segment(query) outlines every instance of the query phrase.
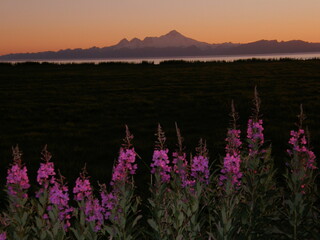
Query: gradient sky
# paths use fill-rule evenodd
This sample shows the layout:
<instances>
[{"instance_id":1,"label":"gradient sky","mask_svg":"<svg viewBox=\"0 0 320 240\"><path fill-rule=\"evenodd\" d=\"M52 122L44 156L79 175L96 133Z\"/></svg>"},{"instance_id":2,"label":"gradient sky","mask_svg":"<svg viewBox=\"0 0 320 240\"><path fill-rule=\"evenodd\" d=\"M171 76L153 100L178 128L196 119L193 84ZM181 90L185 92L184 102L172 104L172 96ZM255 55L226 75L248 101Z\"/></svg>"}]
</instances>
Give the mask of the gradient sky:
<instances>
[{"instance_id":1,"label":"gradient sky","mask_svg":"<svg viewBox=\"0 0 320 240\"><path fill-rule=\"evenodd\" d=\"M160 36L174 29L186 36L209 43L234 42L244 43L264 39L290 40L297 39L313 42L320 42L320 0L0 0L0 55L19 52L35 52L49 50L57 50L69 48L88 48L94 46L100 47L113 45L124 38L131 39L135 37L142 39L147 36Z\"/></svg>"}]
</instances>

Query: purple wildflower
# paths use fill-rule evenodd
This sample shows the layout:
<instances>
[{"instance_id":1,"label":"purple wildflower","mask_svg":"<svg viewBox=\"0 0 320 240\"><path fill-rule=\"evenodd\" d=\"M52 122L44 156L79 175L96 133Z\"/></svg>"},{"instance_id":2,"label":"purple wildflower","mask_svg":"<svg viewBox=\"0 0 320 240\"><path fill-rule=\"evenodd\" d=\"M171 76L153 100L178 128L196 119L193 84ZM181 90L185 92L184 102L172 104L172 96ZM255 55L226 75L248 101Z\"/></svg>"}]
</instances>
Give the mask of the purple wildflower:
<instances>
[{"instance_id":1,"label":"purple wildflower","mask_svg":"<svg viewBox=\"0 0 320 240\"><path fill-rule=\"evenodd\" d=\"M118 202L118 198L116 196L113 192L108 193L106 189L106 185L105 184L101 184L103 185L100 185L101 197L101 203L102 211L104 215L105 220L108 220L111 214L111 212L116 206Z\"/></svg>"},{"instance_id":2,"label":"purple wildflower","mask_svg":"<svg viewBox=\"0 0 320 240\"><path fill-rule=\"evenodd\" d=\"M6 232L2 232L4 233L0 233L0 240L6 240L7 239L6 236Z\"/></svg>"},{"instance_id":3,"label":"purple wildflower","mask_svg":"<svg viewBox=\"0 0 320 240\"><path fill-rule=\"evenodd\" d=\"M101 205L103 209L104 217L107 221L108 220L111 214L111 212L115 207L117 204L117 198L112 192L110 193L105 192L101 192Z\"/></svg>"},{"instance_id":4,"label":"purple wildflower","mask_svg":"<svg viewBox=\"0 0 320 240\"><path fill-rule=\"evenodd\" d=\"M49 198L51 204L54 204L58 206L68 206L69 196L68 192L68 188L64 185L59 184L61 183L55 182L54 186L50 189L50 193Z\"/></svg>"},{"instance_id":5,"label":"purple wildflower","mask_svg":"<svg viewBox=\"0 0 320 240\"><path fill-rule=\"evenodd\" d=\"M68 189L67 186L63 185L62 180L61 183L56 181L52 187L50 188L49 197L49 202L54 205L56 205L59 211L59 220L64 223L64 229L66 230L70 227L70 223L71 213L73 212L73 208L68 205L69 199ZM51 206L48 206L48 211L50 210Z\"/></svg>"},{"instance_id":6,"label":"purple wildflower","mask_svg":"<svg viewBox=\"0 0 320 240\"><path fill-rule=\"evenodd\" d=\"M177 123L175 123L179 149L175 152L173 152L173 161L172 159L173 167L173 172L177 174L179 177L181 181L181 185L182 187L193 186L195 182L195 180L191 180L189 179L189 175L188 162L186 158L186 154L183 150L183 139L181 135L180 130L178 127Z\"/></svg>"},{"instance_id":7,"label":"purple wildflower","mask_svg":"<svg viewBox=\"0 0 320 240\"><path fill-rule=\"evenodd\" d=\"M77 178L75 187L73 188L74 198L76 200L80 201L84 200L88 198L92 195L92 188L89 180L87 176L86 175L86 167L84 167L82 172L80 173L80 177Z\"/></svg>"},{"instance_id":8,"label":"purple wildflower","mask_svg":"<svg viewBox=\"0 0 320 240\"><path fill-rule=\"evenodd\" d=\"M305 135L305 131L302 129L297 130L299 131L291 131L290 133L291 137L288 144L292 145L292 150L287 150L287 151L291 157L295 151L300 157L302 163L305 168L314 169L318 169L315 165L315 161L316 157L313 151L309 150L307 146L307 140Z\"/></svg>"},{"instance_id":9,"label":"purple wildflower","mask_svg":"<svg viewBox=\"0 0 320 240\"><path fill-rule=\"evenodd\" d=\"M22 166L21 159L21 152L20 152L18 147L15 148L13 148L13 150L14 164L8 169L7 174L7 178L6 176L7 181L6 185L8 190L9 195L13 196L17 197L15 196L26 198L28 197L27 193L24 191L30 188L29 180L27 174L27 170L26 166Z\"/></svg>"},{"instance_id":10,"label":"purple wildflower","mask_svg":"<svg viewBox=\"0 0 320 240\"><path fill-rule=\"evenodd\" d=\"M10 195L15 196L19 193L17 192L23 192L21 191L26 190L30 187L29 180L27 174L27 170L26 166L19 166L18 164L14 164L7 172L7 185L9 192ZM27 197L28 196L25 192L23 195L23 197Z\"/></svg>"},{"instance_id":11,"label":"purple wildflower","mask_svg":"<svg viewBox=\"0 0 320 240\"><path fill-rule=\"evenodd\" d=\"M54 164L53 162L49 162L47 163L41 163L40 166L39 171L38 169L37 181L40 185L45 187L46 190L50 184L54 184L55 180L55 177L54 177L56 174L54 170Z\"/></svg>"},{"instance_id":12,"label":"purple wildflower","mask_svg":"<svg viewBox=\"0 0 320 240\"><path fill-rule=\"evenodd\" d=\"M200 156L195 156L192 161L191 170L191 176L198 181L208 184L209 182L209 173L208 158L204 156L198 155Z\"/></svg>"},{"instance_id":13,"label":"purple wildflower","mask_svg":"<svg viewBox=\"0 0 320 240\"><path fill-rule=\"evenodd\" d=\"M103 211L103 209L99 202L99 200L92 197L86 201L85 206L85 210L86 220L89 222L94 222L96 223L95 230L96 232L100 230L104 220Z\"/></svg>"},{"instance_id":14,"label":"purple wildflower","mask_svg":"<svg viewBox=\"0 0 320 240\"><path fill-rule=\"evenodd\" d=\"M39 171L38 169L37 182L44 188L40 188L39 191L36 192L36 197L39 198L41 194L43 194L45 190L47 190L49 186L49 184L54 184L55 180L55 177L54 177L56 174L54 170L54 163L52 162L49 162L45 163L41 163L40 166Z\"/></svg>"},{"instance_id":15,"label":"purple wildflower","mask_svg":"<svg viewBox=\"0 0 320 240\"><path fill-rule=\"evenodd\" d=\"M222 174L219 179L220 179L220 185L222 185L224 181L228 179L228 177L231 181L232 185L237 185L238 187L241 183L240 180L242 176L242 174L240 171L240 164L241 160L239 155L231 155L228 153L227 153L225 158L224 159L224 166L222 170L221 171Z\"/></svg>"},{"instance_id":16,"label":"purple wildflower","mask_svg":"<svg viewBox=\"0 0 320 240\"><path fill-rule=\"evenodd\" d=\"M186 153L182 153L174 152L173 155L173 159L172 163L174 164L173 169L175 173L177 173L181 180L181 183L182 187L186 187L193 184L193 181L190 181L188 178L188 163L186 159Z\"/></svg>"},{"instance_id":17,"label":"purple wildflower","mask_svg":"<svg viewBox=\"0 0 320 240\"><path fill-rule=\"evenodd\" d=\"M241 163L240 152L241 144L242 144L240 140L240 130L233 129L229 129L227 134L227 138L225 139L227 142L226 151L226 155L224 158L224 163L223 168L221 171L222 174L219 179L220 179L220 185L223 185L223 182L229 178L231 180L232 184L233 185L237 185L237 186L241 184L240 179L242 177L242 173L240 171L240 161Z\"/></svg>"},{"instance_id":18,"label":"purple wildflower","mask_svg":"<svg viewBox=\"0 0 320 240\"><path fill-rule=\"evenodd\" d=\"M240 139L240 135L241 131L236 129L229 129L227 133L227 138L224 140L228 143L227 144L225 148L227 154L228 153L231 155L240 155L240 150L242 143Z\"/></svg>"},{"instance_id":19,"label":"purple wildflower","mask_svg":"<svg viewBox=\"0 0 320 240\"><path fill-rule=\"evenodd\" d=\"M209 163L207 155L208 155L208 151L206 146L206 142L205 141L204 143L202 139L200 139L198 147L196 147L197 155L192 159L191 168L191 176L194 180L202 183L209 184Z\"/></svg>"},{"instance_id":20,"label":"purple wildflower","mask_svg":"<svg viewBox=\"0 0 320 240\"><path fill-rule=\"evenodd\" d=\"M164 183L169 183L170 181L170 177L171 167L169 166L168 149L164 149L166 150L154 150L153 157L153 161L151 165L151 173L154 174L155 174L158 170L161 177L161 181Z\"/></svg>"},{"instance_id":21,"label":"purple wildflower","mask_svg":"<svg viewBox=\"0 0 320 240\"><path fill-rule=\"evenodd\" d=\"M76 181L76 185L73 190L73 192L75 195L75 200L81 201L82 200L85 198L88 198L91 194L92 189L90 183L91 182L87 179L81 179L79 176Z\"/></svg>"},{"instance_id":22,"label":"purple wildflower","mask_svg":"<svg viewBox=\"0 0 320 240\"><path fill-rule=\"evenodd\" d=\"M260 110L261 101L258 93L257 88L256 86L254 90L254 94L253 105L254 105L252 117L248 120L247 131L248 146L249 154L250 157L255 157L258 155L265 153L266 151L262 149L261 148L264 142L263 125L263 120L261 119Z\"/></svg>"},{"instance_id":23,"label":"purple wildflower","mask_svg":"<svg viewBox=\"0 0 320 240\"><path fill-rule=\"evenodd\" d=\"M264 129L262 125L263 125L263 120L261 119L256 120L250 119L248 121L247 136L249 143L248 148L249 146L249 154L250 156L254 156L260 153L261 151L258 149L263 145L264 141L264 136L263 131Z\"/></svg>"},{"instance_id":24,"label":"purple wildflower","mask_svg":"<svg viewBox=\"0 0 320 240\"><path fill-rule=\"evenodd\" d=\"M112 185L116 182L126 182L128 177L128 174L132 174L131 175L135 174L137 168L137 164L135 164L136 154L133 147L130 149L120 148L120 153L118 159L117 165L113 168L113 172L111 184Z\"/></svg>"},{"instance_id":25,"label":"purple wildflower","mask_svg":"<svg viewBox=\"0 0 320 240\"><path fill-rule=\"evenodd\" d=\"M42 186L46 189L48 188L49 184L54 184L55 180L55 176L56 174L54 168L54 164L55 163L51 162L50 163L51 155L47 150L47 146L45 146L42 152L42 160L46 163L42 163L41 162L40 167L37 173L37 182L38 182L40 186Z\"/></svg>"},{"instance_id":26,"label":"purple wildflower","mask_svg":"<svg viewBox=\"0 0 320 240\"><path fill-rule=\"evenodd\" d=\"M232 110L232 111L230 115L232 118L232 128L227 131L227 136L225 140L227 143L225 148L226 152L226 156L224 158L223 167L221 171L221 174L219 178L219 185L223 185L226 180L230 180L233 186L239 186L241 183L240 178L241 180L242 174L240 168L241 159L240 155L240 151L242 143L240 139L240 135L241 131L236 129L236 123L238 116L236 111L234 107L233 100L231 106Z\"/></svg>"}]
</instances>

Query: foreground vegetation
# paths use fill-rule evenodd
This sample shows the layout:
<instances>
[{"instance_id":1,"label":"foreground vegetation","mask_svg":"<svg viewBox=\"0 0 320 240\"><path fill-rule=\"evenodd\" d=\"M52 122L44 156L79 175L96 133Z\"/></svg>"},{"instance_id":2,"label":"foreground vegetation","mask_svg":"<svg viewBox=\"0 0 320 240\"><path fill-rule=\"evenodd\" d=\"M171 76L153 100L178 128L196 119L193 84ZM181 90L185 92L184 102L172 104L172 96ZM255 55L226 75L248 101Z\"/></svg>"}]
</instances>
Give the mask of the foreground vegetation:
<instances>
[{"instance_id":1,"label":"foreground vegetation","mask_svg":"<svg viewBox=\"0 0 320 240\"><path fill-rule=\"evenodd\" d=\"M126 133L118 158L113 167L111 180L108 185L99 183L99 189L94 189L85 166L73 185L71 194L63 176L56 169L46 146L42 152L42 161L37 172L37 186L35 192L31 192L27 168L22 161L19 147L13 148L13 161L7 171L6 185L7 205L1 214L0 239L177 239L319 239L320 220L319 195L315 180L319 178L315 155L310 146L310 135L304 125L305 115L301 104L296 128L290 132L290 137L287 141L287 157L282 160L286 168L280 179L276 178L278 169L274 167L271 144L265 141L264 124L261 114L260 99L255 88L252 112L246 124L246 133L242 134L237 122L239 116L232 101L230 115L231 119L225 140L225 153L218 168L209 167L209 157L206 141L201 139L194 155L187 156L180 128L176 125L177 144L175 149L170 151L167 146L165 133L159 123L156 133L156 141L150 166L151 177L148 194L138 194L134 178L141 164L136 148L132 144L133 136L126 126Z\"/></svg>"}]
</instances>

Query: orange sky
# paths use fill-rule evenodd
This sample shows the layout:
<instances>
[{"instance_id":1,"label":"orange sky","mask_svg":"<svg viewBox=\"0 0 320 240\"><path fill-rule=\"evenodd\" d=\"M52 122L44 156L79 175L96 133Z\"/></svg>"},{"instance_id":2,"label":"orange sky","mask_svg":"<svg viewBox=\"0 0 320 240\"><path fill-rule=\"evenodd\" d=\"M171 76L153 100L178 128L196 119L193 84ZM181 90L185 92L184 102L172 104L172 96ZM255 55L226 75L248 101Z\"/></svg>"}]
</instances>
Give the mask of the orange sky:
<instances>
[{"instance_id":1,"label":"orange sky","mask_svg":"<svg viewBox=\"0 0 320 240\"><path fill-rule=\"evenodd\" d=\"M88 48L94 46L100 47L114 45L123 38L131 39L134 37L143 38L147 36L160 36L174 29L186 36L209 43L234 42L250 42L262 39L292 40L297 39L313 42L320 42L320 0L0 0L0 55L21 52L34 52L50 50L54 51L69 48Z\"/></svg>"}]
</instances>

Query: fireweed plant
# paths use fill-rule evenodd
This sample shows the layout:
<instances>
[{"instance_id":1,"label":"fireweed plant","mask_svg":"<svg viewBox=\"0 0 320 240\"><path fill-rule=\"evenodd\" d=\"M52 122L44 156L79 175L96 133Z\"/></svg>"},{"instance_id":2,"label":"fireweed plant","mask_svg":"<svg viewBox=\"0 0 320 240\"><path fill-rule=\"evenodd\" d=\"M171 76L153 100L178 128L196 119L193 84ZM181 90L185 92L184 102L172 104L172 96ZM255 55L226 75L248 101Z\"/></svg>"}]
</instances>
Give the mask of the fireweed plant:
<instances>
[{"instance_id":1,"label":"fireweed plant","mask_svg":"<svg viewBox=\"0 0 320 240\"><path fill-rule=\"evenodd\" d=\"M172 161L169 160L168 150L165 145L165 135L159 123L156 135L157 139L153 155L151 166L151 184L150 188L151 196L148 200L150 206L151 218L147 219L149 224L152 229L150 235L154 239L200 239L203 234L201 231L201 223L205 221L200 221L201 201L204 186L207 186L209 182L209 166L206 145L201 139L197 150L197 154L188 161L183 146L183 139L176 123L176 128L178 143L178 148L172 154Z\"/></svg>"},{"instance_id":2,"label":"fireweed plant","mask_svg":"<svg viewBox=\"0 0 320 240\"><path fill-rule=\"evenodd\" d=\"M34 197L31 202L36 215L34 217L34 224L32 228L34 235L41 239L65 239L70 223L71 213L73 210L68 204L69 199L67 187L63 185L63 178L59 171L60 179L56 179L56 173L54 167L54 163L50 161L52 157L50 152L47 151L47 146L45 146L41 154L43 163L40 163L40 167L37 173L37 181L40 187L40 188L36 193L35 199Z\"/></svg>"},{"instance_id":3,"label":"fireweed plant","mask_svg":"<svg viewBox=\"0 0 320 240\"><path fill-rule=\"evenodd\" d=\"M30 187L29 180L27 173L27 168L22 162L22 154L17 146L12 148L13 154L13 163L7 172L7 176L6 189L8 195L8 199L9 203L7 212L4 213L4 219L6 219L6 233L2 233L3 238L8 237L8 239L28 239L28 235L31 230L31 217L33 213L29 199L29 196L27 191Z\"/></svg>"},{"instance_id":4,"label":"fireweed plant","mask_svg":"<svg viewBox=\"0 0 320 240\"><path fill-rule=\"evenodd\" d=\"M137 166L136 159L137 155L132 144L133 136L126 125L126 135L124 139L124 143L120 149L118 160L113 169L112 179L110 184L111 186L111 192L107 193L104 186L101 186L101 191L102 203L105 219L111 222L111 225L105 225L104 232L107 232L111 239L127 240L132 239L139 239L141 233L138 230L138 225L139 221L142 217L139 207L141 201L139 197L135 195L135 185L133 176L136 174Z\"/></svg>"},{"instance_id":5,"label":"fireweed plant","mask_svg":"<svg viewBox=\"0 0 320 240\"><path fill-rule=\"evenodd\" d=\"M106 184L100 184L100 196L101 200L95 197L88 177L85 168L83 170L79 177L76 181L76 185L73 190L75 200L78 202L78 207L74 212L76 219L76 227L71 229L76 239L97 239L101 237L108 237L111 239L120 239L122 240L137 239L140 233L137 230L136 226L141 216L138 207L140 203L139 198L134 195L135 186L133 178L137 168L136 157L135 151L131 143L133 136L126 125L126 135L123 146L120 149L119 157L113 169L112 179L110 183L111 190L108 194Z\"/></svg>"},{"instance_id":6,"label":"fireweed plant","mask_svg":"<svg viewBox=\"0 0 320 240\"><path fill-rule=\"evenodd\" d=\"M246 153L243 153L242 170L243 174L242 179L242 204L241 233L245 239L259 239L263 236L266 237L271 233L270 226L276 217L275 212L276 211L275 207L278 200L276 192L275 177L275 171L273 167L273 161L271 157L271 145L266 146L263 131L264 130L263 123L260 112L261 101L256 86L254 92L252 116L249 118L247 126L247 149Z\"/></svg>"},{"instance_id":7,"label":"fireweed plant","mask_svg":"<svg viewBox=\"0 0 320 240\"><path fill-rule=\"evenodd\" d=\"M237 129L237 123L238 115L235 109L233 101L232 100L230 117L232 118L231 125L227 132L227 136L225 140L227 144L225 148L226 154L223 160L223 164L218 181L219 190L218 192L219 198L217 202L218 207L213 209L213 215L217 215L214 220L215 229L211 229L210 234L211 238L224 239L237 239L239 235L239 198L239 194L241 191L241 183L242 173L240 168L241 160L240 152L242 145L240 138L241 131Z\"/></svg>"},{"instance_id":8,"label":"fireweed plant","mask_svg":"<svg viewBox=\"0 0 320 240\"><path fill-rule=\"evenodd\" d=\"M180 130L176 123L176 130L178 143L177 148L172 155L172 162L173 166L172 170L171 193L172 194L171 198L173 201L172 205L173 227L174 235L175 239L200 239L205 235L201 231L201 226L205 220L201 216L203 206L201 206L203 195L203 190L209 182L208 155L206 145L201 139L198 148L196 149L197 153L195 157L190 156L190 161L187 161L185 149L183 145L183 139Z\"/></svg>"},{"instance_id":9,"label":"fireweed plant","mask_svg":"<svg viewBox=\"0 0 320 240\"><path fill-rule=\"evenodd\" d=\"M171 217L171 212L169 212L167 206L173 203L169 196L171 191L170 187L171 173L172 167L170 164L168 153L169 151L165 145L166 138L160 124L158 124L157 134L156 132L157 139L155 147L153 154L151 166L151 179L150 190L151 196L148 200L151 216L152 217L148 219L148 223L152 229L150 233L150 237L152 236L156 239L169 239L172 234L170 221Z\"/></svg>"},{"instance_id":10,"label":"fireweed plant","mask_svg":"<svg viewBox=\"0 0 320 240\"><path fill-rule=\"evenodd\" d=\"M285 176L287 187L286 189L287 193L284 202L284 216L283 220L285 228L279 228L280 232L284 234L289 239L319 239L320 233L319 225L316 225L319 220L319 209L317 213L314 205L317 200L316 195L315 181L317 165L316 164L316 157L313 151L311 151L309 143L310 141L307 132L302 125L306 117L303 111L302 104L300 107L300 113L298 116L298 129L290 131L289 148L287 152L290 158L290 161L286 163L287 169Z\"/></svg>"},{"instance_id":11,"label":"fireweed plant","mask_svg":"<svg viewBox=\"0 0 320 240\"><path fill-rule=\"evenodd\" d=\"M79 240L82 239L98 239L98 232L101 228L102 222L102 214L100 208L99 200L96 199L93 194L93 191L85 165L80 174L80 176L76 179L76 183L73 189L73 193L74 199L77 204L77 208L74 209L73 214L75 220L74 227L71 227L71 230L75 238Z\"/></svg>"},{"instance_id":12,"label":"fireweed plant","mask_svg":"<svg viewBox=\"0 0 320 240\"><path fill-rule=\"evenodd\" d=\"M260 99L255 88L253 104L253 112L248 121L246 139L242 140L240 130L236 123L238 116L232 102L231 113L232 122L227 132L225 153L220 167L216 167L209 172L209 158L205 141L201 139L194 155L187 155L180 130L176 124L178 144L176 149L172 152L167 148L165 134L159 124L156 134L157 138L150 165L151 171L150 193L144 204L148 206L148 211L141 212L141 198L136 195L136 186L133 178L138 168L137 160L138 156L132 144L133 137L127 126L124 141L112 171L112 178L110 184L100 184L100 190L93 188L85 167L74 184L72 191L69 190L64 178L55 168L51 155L45 146L41 154L41 161L37 176L37 188L33 194L30 190L30 185L26 167L22 161L22 154L17 146L13 148L13 162L8 168L5 188L6 196L6 208L0 214L0 240L31 239L117 239L121 240L150 239L196 239L319 239L320 234L319 195L315 182L319 175L315 155L310 146L310 137L303 123L305 117L302 106L296 130L291 131L287 151L288 161L284 161L287 169L282 180L276 183L270 145L265 143L263 122L260 112Z\"/></svg>"}]
</instances>

